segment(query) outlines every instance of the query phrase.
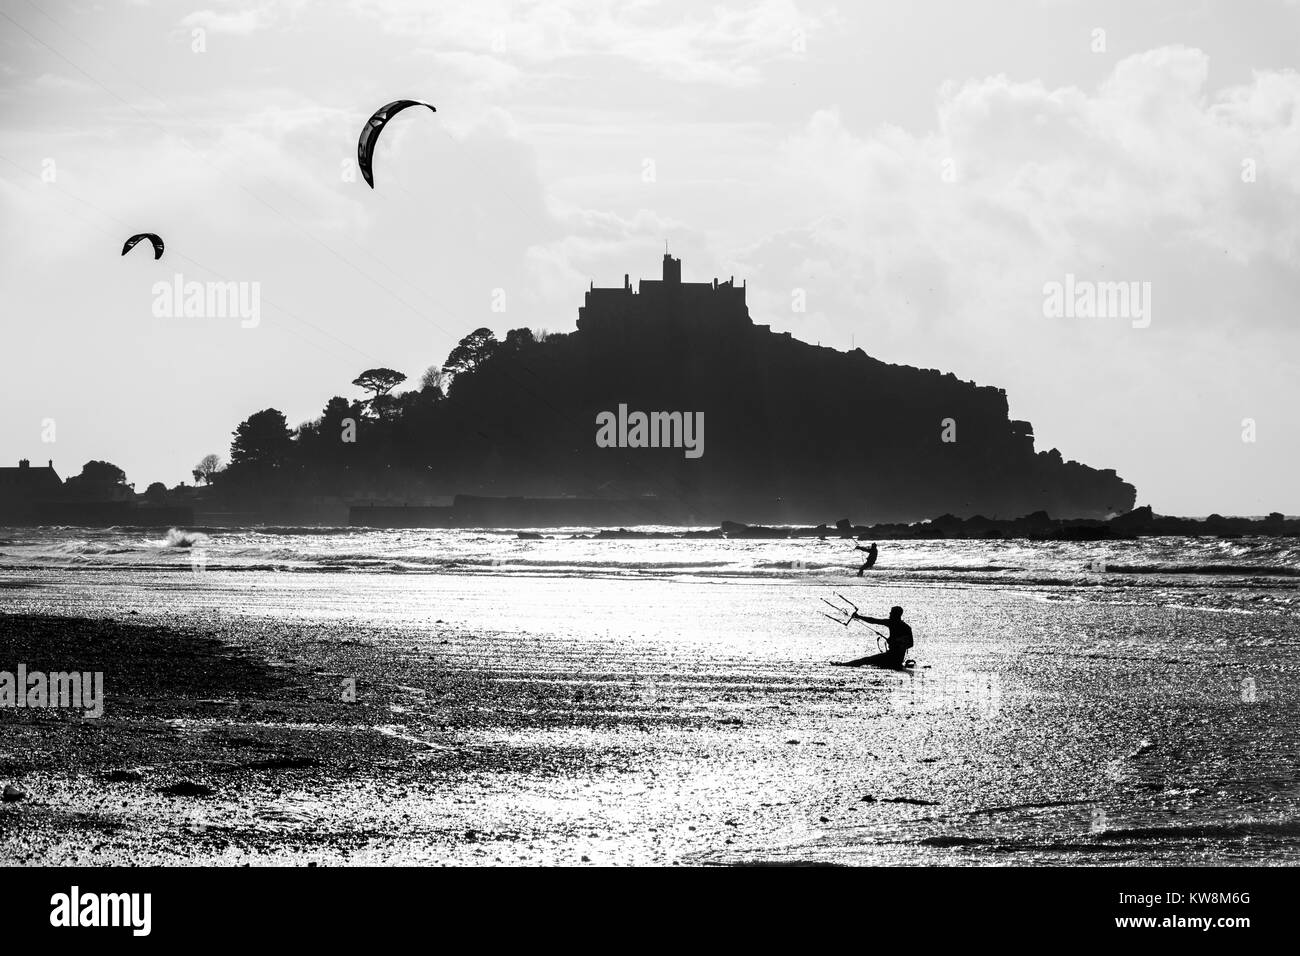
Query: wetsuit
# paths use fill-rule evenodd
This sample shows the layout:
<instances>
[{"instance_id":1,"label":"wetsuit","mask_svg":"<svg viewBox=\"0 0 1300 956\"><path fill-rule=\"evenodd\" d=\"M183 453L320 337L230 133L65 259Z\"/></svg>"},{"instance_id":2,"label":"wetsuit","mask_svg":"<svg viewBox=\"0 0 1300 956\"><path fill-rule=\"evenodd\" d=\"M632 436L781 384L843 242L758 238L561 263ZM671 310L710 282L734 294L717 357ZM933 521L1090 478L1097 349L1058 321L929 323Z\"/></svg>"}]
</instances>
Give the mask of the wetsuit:
<instances>
[{"instance_id":1,"label":"wetsuit","mask_svg":"<svg viewBox=\"0 0 1300 956\"><path fill-rule=\"evenodd\" d=\"M900 618L879 619L863 616L858 618L868 623L887 627L889 631L888 641L889 651L862 659L863 664L881 664L894 667L901 667L905 661L906 653L914 644L912 630L908 624Z\"/></svg>"}]
</instances>

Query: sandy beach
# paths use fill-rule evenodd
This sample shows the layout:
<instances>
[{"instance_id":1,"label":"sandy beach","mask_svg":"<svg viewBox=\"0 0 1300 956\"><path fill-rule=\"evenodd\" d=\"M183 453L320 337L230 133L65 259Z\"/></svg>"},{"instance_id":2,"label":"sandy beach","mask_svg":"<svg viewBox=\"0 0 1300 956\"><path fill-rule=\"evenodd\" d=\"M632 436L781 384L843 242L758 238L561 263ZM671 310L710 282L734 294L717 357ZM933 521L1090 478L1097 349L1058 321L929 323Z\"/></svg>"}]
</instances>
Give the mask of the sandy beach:
<instances>
[{"instance_id":1,"label":"sandy beach","mask_svg":"<svg viewBox=\"0 0 1300 956\"><path fill-rule=\"evenodd\" d=\"M880 580L565 579L541 575L142 571L88 567L72 571L11 568L4 577L0 668L104 671L105 714L96 720L63 710L1 710L0 781L20 786L28 797L0 804L0 858L11 864L379 864L383 863L698 864L768 862L988 864L1295 863L1300 857L1296 612L1282 584L1215 592L1114 588ZM871 633L835 627L813 609L836 589L872 610L905 603L918 636L914 673L847 670L826 662L875 650Z\"/></svg>"}]
</instances>

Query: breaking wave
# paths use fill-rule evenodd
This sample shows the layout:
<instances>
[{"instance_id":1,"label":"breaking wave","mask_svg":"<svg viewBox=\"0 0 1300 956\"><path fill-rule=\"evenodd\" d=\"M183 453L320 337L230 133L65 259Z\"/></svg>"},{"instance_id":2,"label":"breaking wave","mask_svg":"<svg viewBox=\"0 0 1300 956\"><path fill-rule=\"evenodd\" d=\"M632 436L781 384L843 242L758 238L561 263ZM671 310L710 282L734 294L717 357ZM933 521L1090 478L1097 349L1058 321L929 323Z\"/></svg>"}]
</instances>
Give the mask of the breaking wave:
<instances>
[{"instance_id":1,"label":"breaking wave","mask_svg":"<svg viewBox=\"0 0 1300 956\"><path fill-rule=\"evenodd\" d=\"M190 548L197 545L206 545L210 540L207 534L200 532L189 532L174 528L170 528L164 540L166 547L175 548Z\"/></svg>"}]
</instances>

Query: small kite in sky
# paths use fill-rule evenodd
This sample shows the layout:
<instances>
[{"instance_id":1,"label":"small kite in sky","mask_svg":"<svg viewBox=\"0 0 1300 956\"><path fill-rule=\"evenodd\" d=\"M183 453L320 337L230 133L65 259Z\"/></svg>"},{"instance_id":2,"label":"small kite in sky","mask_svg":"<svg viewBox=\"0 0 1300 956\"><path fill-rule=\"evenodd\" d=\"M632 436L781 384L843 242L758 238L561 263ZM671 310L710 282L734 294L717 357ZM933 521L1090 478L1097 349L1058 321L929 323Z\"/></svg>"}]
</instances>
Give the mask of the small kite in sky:
<instances>
[{"instance_id":1,"label":"small kite in sky","mask_svg":"<svg viewBox=\"0 0 1300 956\"><path fill-rule=\"evenodd\" d=\"M164 249L164 242L157 234L149 233L142 233L131 236L124 244L121 255L125 256L129 252L142 240L147 239L151 241L154 251L154 256L155 260L161 259Z\"/></svg>"}]
</instances>

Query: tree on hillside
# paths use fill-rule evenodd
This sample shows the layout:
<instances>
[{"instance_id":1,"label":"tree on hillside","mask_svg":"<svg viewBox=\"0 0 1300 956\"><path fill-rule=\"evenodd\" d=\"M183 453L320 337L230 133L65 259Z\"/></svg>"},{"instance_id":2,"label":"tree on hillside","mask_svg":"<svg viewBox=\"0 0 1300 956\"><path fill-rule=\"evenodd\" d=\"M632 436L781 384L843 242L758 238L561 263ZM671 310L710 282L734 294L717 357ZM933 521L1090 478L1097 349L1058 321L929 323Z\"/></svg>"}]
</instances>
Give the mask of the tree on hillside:
<instances>
[{"instance_id":1,"label":"tree on hillside","mask_svg":"<svg viewBox=\"0 0 1300 956\"><path fill-rule=\"evenodd\" d=\"M275 467L283 463L291 451L291 436L283 413L272 407L255 413L239 425L233 435L230 455L232 466L256 467L261 468Z\"/></svg>"},{"instance_id":2,"label":"tree on hillside","mask_svg":"<svg viewBox=\"0 0 1300 956\"><path fill-rule=\"evenodd\" d=\"M383 420L391 419L399 405L399 397L387 393L376 395L370 402L370 409L377 418Z\"/></svg>"},{"instance_id":3,"label":"tree on hillside","mask_svg":"<svg viewBox=\"0 0 1300 956\"><path fill-rule=\"evenodd\" d=\"M428 368L421 377L421 389L426 390L431 389L436 390L440 393L444 392L446 375L442 369L435 365Z\"/></svg>"},{"instance_id":4,"label":"tree on hillside","mask_svg":"<svg viewBox=\"0 0 1300 956\"><path fill-rule=\"evenodd\" d=\"M107 461L93 460L85 463L79 475L70 477L65 483L66 489L75 495L98 500L125 500L130 494L132 487L127 482L125 472L119 467Z\"/></svg>"},{"instance_id":5,"label":"tree on hillside","mask_svg":"<svg viewBox=\"0 0 1300 956\"><path fill-rule=\"evenodd\" d=\"M443 373L454 377L477 369L496 352L500 345L493 332L486 328L479 328L463 338L451 352L443 366Z\"/></svg>"},{"instance_id":6,"label":"tree on hillside","mask_svg":"<svg viewBox=\"0 0 1300 956\"><path fill-rule=\"evenodd\" d=\"M388 368L372 368L361 373L351 384L372 393L369 402L373 404L376 399L387 394L394 388L406 380L404 374Z\"/></svg>"},{"instance_id":7,"label":"tree on hillside","mask_svg":"<svg viewBox=\"0 0 1300 956\"><path fill-rule=\"evenodd\" d=\"M505 348L509 351L518 351L534 344L536 340L533 332L525 327L524 328L508 330L504 343Z\"/></svg>"},{"instance_id":8,"label":"tree on hillside","mask_svg":"<svg viewBox=\"0 0 1300 956\"><path fill-rule=\"evenodd\" d=\"M209 454L204 456L192 470L192 475L196 483L200 481L210 485L213 477L222 469L222 460L217 454Z\"/></svg>"},{"instance_id":9,"label":"tree on hillside","mask_svg":"<svg viewBox=\"0 0 1300 956\"><path fill-rule=\"evenodd\" d=\"M126 484L126 474L121 468L107 461L94 460L86 462L79 475L69 480L98 484Z\"/></svg>"},{"instance_id":10,"label":"tree on hillside","mask_svg":"<svg viewBox=\"0 0 1300 956\"><path fill-rule=\"evenodd\" d=\"M294 452L296 458L310 468L319 466L334 467L357 461L362 432L370 421L364 414L364 402L335 395L327 402L318 418L304 423L297 429Z\"/></svg>"},{"instance_id":11,"label":"tree on hillside","mask_svg":"<svg viewBox=\"0 0 1300 956\"><path fill-rule=\"evenodd\" d=\"M324 425L332 427L338 425L345 419L350 417L355 418L359 412L359 405L355 400L351 401L340 396L334 396L327 402L322 411L320 422Z\"/></svg>"}]
</instances>

